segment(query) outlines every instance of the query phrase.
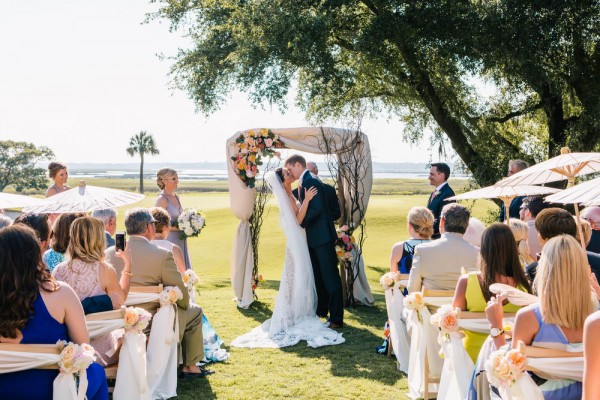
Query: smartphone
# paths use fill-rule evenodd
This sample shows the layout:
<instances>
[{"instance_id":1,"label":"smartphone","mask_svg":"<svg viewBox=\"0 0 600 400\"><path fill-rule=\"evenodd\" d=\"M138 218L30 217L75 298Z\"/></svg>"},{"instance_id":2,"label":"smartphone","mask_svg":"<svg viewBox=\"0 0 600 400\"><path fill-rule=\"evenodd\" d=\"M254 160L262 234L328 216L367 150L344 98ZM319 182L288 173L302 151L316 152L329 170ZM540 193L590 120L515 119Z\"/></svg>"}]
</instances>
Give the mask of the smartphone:
<instances>
[{"instance_id":1,"label":"smartphone","mask_svg":"<svg viewBox=\"0 0 600 400\"><path fill-rule=\"evenodd\" d=\"M125 237L125 232L116 232L115 237L115 248L116 250L120 249L120 250L124 251L126 242Z\"/></svg>"}]
</instances>

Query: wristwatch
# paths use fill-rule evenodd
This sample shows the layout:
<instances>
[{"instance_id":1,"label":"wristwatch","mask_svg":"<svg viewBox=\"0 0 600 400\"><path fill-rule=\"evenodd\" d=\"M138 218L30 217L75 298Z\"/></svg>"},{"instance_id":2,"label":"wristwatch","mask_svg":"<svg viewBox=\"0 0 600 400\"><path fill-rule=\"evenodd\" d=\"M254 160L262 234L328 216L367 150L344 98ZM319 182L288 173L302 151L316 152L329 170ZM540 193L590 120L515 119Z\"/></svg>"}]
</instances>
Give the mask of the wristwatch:
<instances>
[{"instance_id":1,"label":"wristwatch","mask_svg":"<svg viewBox=\"0 0 600 400\"><path fill-rule=\"evenodd\" d=\"M490 336L493 338L495 338L505 333L506 332L502 329L496 328L495 327L490 329Z\"/></svg>"}]
</instances>

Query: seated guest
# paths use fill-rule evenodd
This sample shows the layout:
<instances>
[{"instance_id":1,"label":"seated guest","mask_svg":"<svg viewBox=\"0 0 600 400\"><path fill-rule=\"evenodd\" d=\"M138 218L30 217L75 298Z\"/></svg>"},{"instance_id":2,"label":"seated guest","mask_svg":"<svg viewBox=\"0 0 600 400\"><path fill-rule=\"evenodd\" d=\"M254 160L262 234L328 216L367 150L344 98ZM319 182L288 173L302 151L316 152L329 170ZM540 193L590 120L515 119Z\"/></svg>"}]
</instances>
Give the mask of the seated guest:
<instances>
[{"instance_id":1,"label":"seated guest","mask_svg":"<svg viewBox=\"0 0 600 400\"><path fill-rule=\"evenodd\" d=\"M47 214L42 214L26 213L20 215L14 220L13 224L23 224L28 226L34 230L38 239L39 245L43 254L47 249L49 244L50 230L49 222Z\"/></svg>"},{"instance_id":2,"label":"seated guest","mask_svg":"<svg viewBox=\"0 0 600 400\"><path fill-rule=\"evenodd\" d=\"M577 228L576 234L576 238L579 243L581 243L583 238L583 241L587 249L587 246L591 240L592 230L591 226L589 222L583 219L580 219L579 222L580 222L582 238L580 236L580 230L578 229ZM577 219L574 215L573 217L577 224Z\"/></svg>"},{"instance_id":3,"label":"seated guest","mask_svg":"<svg viewBox=\"0 0 600 400\"><path fill-rule=\"evenodd\" d=\"M76 294L67 284L54 280L42 263L38 239L32 229L21 224L0 230L0 279L2 290L0 290L0 342L5 343L40 344L54 344L60 340L71 341L77 344L88 343L89 337L83 312ZM53 399L53 382L59 373L59 369L30 369L0 375L0 397L7 399ZM88 386L85 394L89 400L108 400L108 390L105 373L100 365L93 363L87 370Z\"/></svg>"},{"instance_id":4,"label":"seated guest","mask_svg":"<svg viewBox=\"0 0 600 400\"><path fill-rule=\"evenodd\" d=\"M115 234L117 226L117 211L111 207L106 209L96 210L92 212L92 217L98 219L104 224L105 232L106 248L110 247L115 245L115 240L113 237Z\"/></svg>"},{"instance_id":5,"label":"seated guest","mask_svg":"<svg viewBox=\"0 0 600 400\"><path fill-rule=\"evenodd\" d=\"M105 241L104 236L104 226L99 220L86 216L78 218L72 223L70 240L67 252L67 261L57 265L53 272L54 278L68 283L74 290L80 300L106 294L111 298L114 309L119 309L126 299L129 290L131 277L131 262L128 251L123 252L119 251L118 256L122 258L125 266L119 280L115 269L104 260ZM120 329L93 339L91 343L100 355L102 364L113 365L118 359L118 351L111 356L105 354L116 347L118 341L124 332Z\"/></svg>"},{"instance_id":6,"label":"seated guest","mask_svg":"<svg viewBox=\"0 0 600 400\"><path fill-rule=\"evenodd\" d=\"M587 207L581 212L581 217L590 223L592 230L591 239L587 247L587 250L596 253L600 253L600 207Z\"/></svg>"},{"instance_id":7,"label":"seated guest","mask_svg":"<svg viewBox=\"0 0 600 400\"><path fill-rule=\"evenodd\" d=\"M469 223L470 213L468 209L459 204L448 204L442 209L440 223L441 238L437 240L417 246L414 253L412 267L410 274L408 288L409 292L421 291L422 287L440 290L454 290L462 268L468 271L476 270L478 249L465 241L463 237Z\"/></svg>"},{"instance_id":8,"label":"seated guest","mask_svg":"<svg viewBox=\"0 0 600 400\"><path fill-rule=\"evenodd\" d=\"M453 307L458 307L463 311L481 312L485 311L486 306L492 295L488 287L494 283L503 283L527 292L531 292L530 286L524 273L520 262L516 243L510 228L506 225L501 223L494 223L484 231L478 264L479 264L479 272L472 272L461 277L458 281L453 302ZM463 340L464 346L472 360L475 362L482 346L488 335L480 333L464 330L465 336ZM515 313L520 307L508 303L503 306L504 312Z\"/></svg>"},{"instance_id":9,"label":"seated guest","mask_svg":"<svg viewBox=\"0 0 600 400\"><path fill-rule=\"evenodd\" d=\"M484 224L477 218L471 217L469 220L469 225L464 235L463 234L463 239L472 245L476 247L481 247L481 242L483 233L486 228Z\"/></svg>"},{"instance_id":10,"label":"seated guest","mask_svg":"<svg viewBox=\"0 0 600 400\"><path fill-rule=\"evenodd\" d=\"M430 210L424 207L414 207L410 209L407 218L407 228L409 235L409 239L403 242L399 242L393 245L390 257L390 271L395 272L397 271L403 274L408 274L412 266L412 261L415 247L420 244L430 242L433 230L434 217Z\"/></svg>"},{"instance_id":11,"label":"seated guest","mask_svg":"<svg viewBox=\"0 0 600 400\"><path fill-rule=\"evenodd\" d=\"M538 238L535 226L535 220L540 211L547 207L546 206L542 197L540 196L528 196L523 199L520 209L519 217L522 221L526 222L529 228L529 234L527 242L530 250L531 257L534 261L537 260L538 255L541 251L541 245Z\"/></svg>"},{"instance_id":12,"label":"seated guest","mask_svg":"<svg viewBox=\"0 0 600 400\"><path fill-rule=\"evenodd\" d=\"M585 322L583 339L584 347L584 363L583 386L583 395L582 399L587 400L600 399L600 381L597 376L600 376L600 342L598 338L600 335L600 311L596 311L587 318Z\"/></svg>"},{"instance_id":13,"label":"seated guest","mask_svg":"<svg viewBox=\"0 0 600 400\"><path fill-rule=\"evenodd\" d=\"M5 215L0 214L0 229L11 226L13 222L13 219Z\"/></svg>"},{"instance_id":14,"label":"seated guest","mask_svg":"<svg viewBox=\"0 0 600 400\"><path fill-rule=\"evenodd\" d=\"M520 263L524 267L535 261L531 254L528 244L529 230L528 224L520 220L511 218L509 222L512 233L517 244Z\"/></svg>"},{"instance_id":15,"label":"seated guest","mask_svg":"<svg viewBox=\"0 0 600 400\"><path fill-rule=\"evenodd\" d=\"M577 236L577 228L576 223L573 217L568 211L558 208L548 208L540 212L536 219L535 226L538 233L538 238L542 248L549 239L559 235L566 234L576 238ZM595 275L600 282L600 255L587 250L587 257L591 270ZM531 282L534 281L538 262L533 262L526 267L526 273Z\"/></svg>"},{"instance_id":16,"label":"seated guest","mask_svg":"<svg viewBox=\"0 0 600 400\"><path fill-rule=\"evenodd\" d=\"M202 329L202 309L195 304L190 304L189 294L184 284L180 273L177 269L172 252L150 243L155 233L155 221L148 209L136 208L125 212L125 225L129 240L128 244L132 259L132 274L131 285L150 286L162 284L166 286L178 286L183 294L183 299L177 301L179 325L179 339L182 345L183 367L181 377L203 377L213 372L196 365L204 359ZM122 261L115 257L115 249L111 247L105 251L108 258L118 271L122 271ZM141 305L152 313L156 312L158 306L155 302Z\"/></svg>"},{"instance_id":17,"label":"seated guest","mask_svg":"<svg viewBox=\"0 0 600 400\"><path fill-rule=\"evenodd\" d=\"M151 243L170 251L173 253L174 258L177 268L181 272L185 272L186 270L184 257L180 247L166 239L170 232L170 215L164 208L158 207L154 207L150 209L152 216L156 220L155 225L155 233L154 237L151 241Z\"/></svg>"},{"instance_id":18,"label":"seated guest","mask_svg":"<svg viewBox=\"0 0 600 400\"><path fill-rule=\"evenodd\" d=\"M73 221L77 218L85 216L85 213L65 213L58 216L54 222L50 236L50 248L44 253L42 258L44 263L51 272L58 264L64 261L64 255L68 247L70 236L70 228Z\"/></svg>"},{"instance_id":19,"label":"seated guest","mask_svg":"<svg viewBox=\"0 0 600 400\"><path fill-rule=\"evenodd\" d=\"M538 269L538 276L534 284L539 298L539 302L523 308L517 312L513 330L512 347L516 348L520 340L529 345L546 348L566 350L573 344L579 344L583 341L584 320L597 308L597 302L591 292L589 272L585 252L573 237L568 235L559 235L549 240L543 247ZM570 380L556 379L546 380L533 378L541 389L545 399L580 399L582 394L582 383ZM488 304L486 311L492 330L495 346L500 347L507 343L502 331L503 310L500 304L500 299L492 298Z\"/></svg>"}]
</instances>

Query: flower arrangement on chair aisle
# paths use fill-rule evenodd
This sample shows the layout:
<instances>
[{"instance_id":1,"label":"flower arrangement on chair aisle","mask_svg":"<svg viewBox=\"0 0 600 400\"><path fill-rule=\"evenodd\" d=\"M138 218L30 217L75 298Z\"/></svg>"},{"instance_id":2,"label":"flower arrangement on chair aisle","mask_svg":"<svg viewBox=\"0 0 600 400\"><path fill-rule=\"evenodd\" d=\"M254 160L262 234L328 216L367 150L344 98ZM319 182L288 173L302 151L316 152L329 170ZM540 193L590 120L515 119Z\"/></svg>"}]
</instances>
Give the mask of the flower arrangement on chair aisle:
<instances>
[{"instance_id":1,"label":"flower arrangement on chair aisle","mask_svg":"<svg viewBox=\"0 0 600 400\"><path fill-rule=\"evenodd\" d=\"M196 237L200 234L202 230L206 225L205 215L195 209L186 209L180 215L177 220L175 224L180 231L180 239L185 239L188 237Z\"/></svg>"},{"instance_id":2,"label":"flower arrangement on chair aisle","mask_svg":"<svg viewBox=\"0 0 600 400\"><path fill-rule=\"evenodd\" d=\"M443 340L450 341L450 334L457 333L459 329L458 321L460 317L460 308L454 307L450 304L445 304L440 307L435 314L431 316L430 321L432 325L438 327L440 330L439 340Z\"/></svg>"},{"instance_id":3,"label":"flower arrangement on chair aisle","mask_svg":"<svg viewBox=\"0 0 600 400\"><path fill-rule=\"evenodd\" d=\"M159 296L159 302L162 307L167 305L171 305L176 303L176 301L183 299L183 294L180 289L176 286L167 286L162 291Z\"/></svg>"},{"instance_id":4,"label":"flower arrangement on chair aisle","mask_svg":"<svg viewBox=\"0 0 600 400\"><path fill-rule=\"evenodd\" d=\"M422 323L423 319L421 313L421 312L425 307L424 299L421 292L412 292L405 297L403 301L404 307L415 312L416 312L418 320Z\"/></svg>"},{"instance_id":5,"label":"flower arrangement on chair aisle","mask_svg":"<svg viewBox=\"0 0 600 400\"><path fill-rule=\"evenodd\" d=\"M139 307L127 307L125 314L125 320L124 327L126 331L132 331L137 333L141 333L148 325L153 316L150 313L144 309Z\"/></svg>"},{"instance_id":6,"label":"flower arrangement on chair aisle","mask_svg":"<svg viewBox=\"0 0 600 400\"><path fill-rule=\"evenodd\" d=\"M390 289L394 287L397 282L401 281L401 274L398 272L386 272L380 279L380 283L382 286L384 290Z\"/></svg>"},{"instance_id":7,"label":"flower arrangement on chair aisle","mask_svg":"<svg viewBox=\"0 0 600 400\"><path fill-rule=\"evenodd\" d=\"M236 173L245 184L250 188L254 188L256 176L258 175L258 166L262 165L262 157L271 157L273 156L280 157L280 153L275 150L277 148L283 148L284 146L278 135L275 134L270 130L263 128L256 131L254 130L245 131L236 139L237 155L231 157L234 164L234 169Z\"/></svg>"},{"instance_id":8,"label":"flower arrangement on chair aisle","mask_svg":"<svg viewBox=\"0 0 600 400\"><path fill-rule=\"evenodd\" d=\"M491 353L485 364L487 378L491 385L500 388L509 388L514 385L517 380L523 375L527 362L527 358L525 354L523 342L519 342L518 349L502 348Z\"/></svg>"}]
</instances>

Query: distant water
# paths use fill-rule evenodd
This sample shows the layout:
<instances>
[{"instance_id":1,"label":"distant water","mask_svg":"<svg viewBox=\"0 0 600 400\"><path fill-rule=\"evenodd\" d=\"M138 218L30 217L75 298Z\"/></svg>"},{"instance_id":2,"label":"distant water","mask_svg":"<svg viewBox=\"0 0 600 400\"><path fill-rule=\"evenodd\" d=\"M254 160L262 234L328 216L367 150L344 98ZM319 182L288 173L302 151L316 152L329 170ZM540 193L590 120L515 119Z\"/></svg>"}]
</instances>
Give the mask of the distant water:
<instances>
[{"instance_id":1,"label":"distant water","mask_svg":"<svg viewBox=\"0 0 600 400\"><path fill-rule=\"evenodd\" d=\"M223 181L227 180L227 171L224 169L182 169L178 171L179 179L189 181ZM70 174L71 178L85 179L90 178L139 178L139 172L120 170L109 170L105 171L82 172L74 171ZM428 176L428 171L412 171L390 170L375 170L372 176L376 179L420 179L425 180ZM145 178L151 179L156 177L156 172L151 170L144 173ZM468 179L469 175L459 174L453 174L450 178L457 179ZM321 170L319 175L324 178L331 178L328 170Z\"/></svg>"}]
</instances>

